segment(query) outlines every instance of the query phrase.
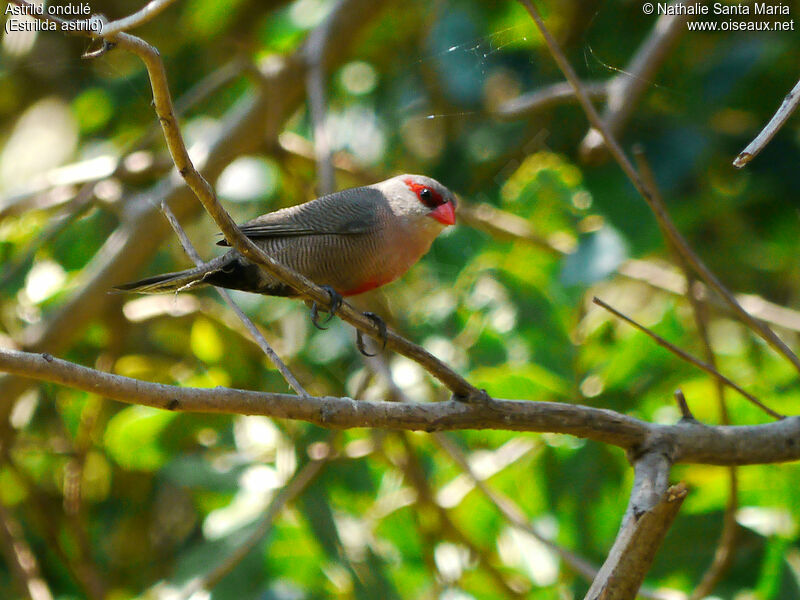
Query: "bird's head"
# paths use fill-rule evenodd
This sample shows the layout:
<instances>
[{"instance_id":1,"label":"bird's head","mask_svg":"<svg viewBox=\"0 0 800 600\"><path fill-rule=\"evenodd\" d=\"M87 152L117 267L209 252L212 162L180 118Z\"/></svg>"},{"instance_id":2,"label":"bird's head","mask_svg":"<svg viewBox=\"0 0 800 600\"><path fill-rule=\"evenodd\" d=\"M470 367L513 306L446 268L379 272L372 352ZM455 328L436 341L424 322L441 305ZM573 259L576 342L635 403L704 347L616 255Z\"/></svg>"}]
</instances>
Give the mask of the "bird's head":
<instances>
[{"instance_id":1,"label":"bird's head","mask_svg":"<svg viewBox=\"0 0 800 600\"><path fill-rule=\"evenodd\" d=\"M438 229L455 224L456 197L450 190L434 179L425 176L408 174L398 176L383 182L394 213L409 218L425 217L431 219Z\"/></svg>"}]
</instances>

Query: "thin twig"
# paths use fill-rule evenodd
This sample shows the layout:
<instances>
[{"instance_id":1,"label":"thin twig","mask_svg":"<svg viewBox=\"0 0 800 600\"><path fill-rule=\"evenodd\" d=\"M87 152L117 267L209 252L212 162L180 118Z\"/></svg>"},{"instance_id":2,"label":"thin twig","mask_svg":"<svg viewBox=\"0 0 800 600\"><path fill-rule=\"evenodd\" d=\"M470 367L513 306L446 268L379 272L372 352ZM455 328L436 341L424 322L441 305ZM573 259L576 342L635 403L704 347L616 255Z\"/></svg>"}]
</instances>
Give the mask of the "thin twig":
<instances>
[{"instance_id":1,"label":"thin twig","mask_svg":"<svg viewBox=\"0 0 800 600\"><path fill-rule=\"evenodd\" d=\"M696 281L691 270L691 267L672 242L667 237L667 242L681 269L686 281L686 296L690 303L698 333L702 342L706 361L713 369L718 370L716 357L712 347L708 330L706 310L704 305L696 293L695 286ZM654 173L641 145L636 145L632 149L643 180L652 193L654 200L663 205L663 199L656 182ZM719 379L715 379L717 400L722 424L731 424L725 400L723 384Z\"/></svg>"},{"instance_id":2,"label":"thin twig","mask_svg":"<svg viewBox=\"0 0 800 600\"><path fill-rule=\"evenodd\" d=\"M157 122L153 122L135 139L124 145L117 156L104 159L102 163L96 159L89 159L97 164L93 169L85 168L90 161L85 160L61 166L46 172L33 186L11 197L0 208L0 220L29 210L53 208L67 202L74 203L75 197L69 199L40 197L55 187L91 183L110 178L117 178L124 182L134 182L146 178L152 174L170 170L174 165L169 157L153 159L148 167L131 169L128 164L131 156L151 145L160 132L160 127ZM251 63L244 57L237 57L224 64L204 77L183 94L175 103L175 115L179 117L183 115L196 105L202 102L223 86L232 81L242 74L253 71ZM70 173L70 177L63 174Z\"/></svg>"},{"instance_id":3,"label":"thin twig","mask_svg":"<svg viewBox=\"0 0 800 600\"><path fill-rule=\"evenodd\" d=\"M609 151L652 210L662 230L701 278L727 302L742 321L761 337L777 352L789 360L800 373L800 360L790 348L765 324L755 319L739 304L734 296L696 254L672 222L663 204L659 203L645 184L613 135L605 125L585 92L579 79L557 43L548 30L538 11L530 0L519 0L529 13L540 31L555 61L567 79L573 86L580 103L592 126L600 132Z\"/></svg>"},{"instance_id":4,"label":"thin twig","mask_svg":"<svg viewBox=\"0 0 800 600\"><path fill-rule=\"evenodd\" d=\"M530 535L557 555L576 573L590 582L597 576L599 568L580 556L555 543L548 538L540 534L530 523L522 511L511 499L495 490L477 475L459 447L446 435L442 433L434 433L434 439L439 447L447 453L450 457L472 480L475 486L490 502L494 504L506 520L514 527ZM640 593L641 597L651 600L670 600L678 596L676 592L669 592L641 589Z\"/></svg>"},{"instance_id":5,"label":"thin twig","mask_svg":"<svg viewBox=\"0 0 800 600\"><path fill-rule=\"evenodd\" d=\"M675 399L677 403L682 416L682 418L694 420L694 417L689 407L682 390L677 389L674 394Z\"/></svg>"},{"instance_id":6,"label":"thin twig","mask_svg":"<svg viewBox=\"0 0 800 600\"><path fill-rule=\"evenodd\" d=\"M788 94L784 98L779 108L772 118L762 130L734 160L733 165L738 168L742 168L758 155L774 136L800 104L800 79Z\"/></svg>"},{"instance_id":7,"label":"thin twig","mask_svg":"<svg viewBox=\"0 0 800 600\"><path fill-rule=\"evenodd\" d=\"M384 174L359 164L351 154L342 150L332 153L333 167L353 176L363 185L367 185L381 179L385 178ZM278 152L313 163L316 161L314 144L298 134L291 131L283 131L278 137Z\"/></svg>"},{"instance_id":8,"label":"thin twig","mask_svg":"<svg viewBox=\"0 0 800 600\"><path fill-rule=\"evenodd\" d=\"M151 0L143 8L127 17L104 24L104 25L98 37L110 38L120 32L129 30L137 27L151 20L172 4L176 0Z\"/></svg>"},{"instance_id":9,"label":"thin twig","mask_svg":"<svg viewBox=\"0 0 800 600\"><path fill-rule=\"evenodd\" d=\"M37 483L33 481L28 472L20 468L12 458L9 446L1 446L0 450L4 465L24 487L27 492L29 513L38 524L49 549L55 552L66 567L86 598L93 600L102 600L106 594L106 586L97 567L93 562L87 547L82 541L85 537L79 529L81 525L73 519L65 518L57 503L53 503L41 492ZM65 550L63 537L65 530L70 538L79 541L69 553Z\"/></svg>"},{"instance_id":10,"label":"thin twig","mask_svg":"<svg viewBox=\"0 0 800 600\"><path fill-rule=\"evenodd\" d=\"M248 331L256 343L281 374L289 386L302 397L308 397L308 393L299 382L289 368L277 354L254 323L240 308L225 289L216 287L216 291L233 311ZM178 237L184 250L196 265L200 266L204 263L180 224L166 203L162 202L161 209Z\"/></svg>"},{"instance_id":11,"label":"thin twig","mask_svg":"<svg viewBox=\"0 0 800 600\"><path fill-rule=\"evenodd\" d=\"M576 94L568 82L559 82L537 90L523 94L505 102L498 107L494 113L498 118L511 120L525 117L550 108L572 102L577 102ZM608 95L609 82L597 82L593 81L584 83L587 94L594 100L604 100Z\"/></svg>"},{"instance_id":12,"label":"thin twig","mask_svg":"<svg viewBox=\"0 0 800 600\"><path fill-rule=\"evenodd\" d=\"M530 524L524 513L512 500L496 491L477 475L462 451L444 432L432 432L432 436L435 442L473 482L475 486L496 508L511 525L533 537L559 556L574 571L591 583L599 569L585 559L544 537ZM365 359L371 372L379 372L389 388L389 393L392 401L410 403L412 402L397 384L384 358L380 355ZM670 600L649 591L642 596L654 600Z\"/></svg>"},{"instance_id":13,"label":"thin twig","mask_svg":"<svg viewBox=\"0 0 800 600\"><path fill-rule=\"evenodd\" d=\"M681 13L672 15L661 15L629 63L612 78L606 81L587 81L582 84L586 94L593 100L606 100L606 109L602 117L614 134L619 134L629 119L634 109L647 87L652 85L652 78L685 28L687 15ZM521 118L555 106L578 101L575 91L569 82L559 82L519 96L501 105L495 114L500 118L507 119ZM604 150L602 139L593 128L587 133L580 147L581 156L588 161L595 161L601 158Z\"/></svg>"},{"instance_id":14,"label":"thin twig","mask_svg":"<svg viewBox=\"0 0 800 600\"><path fill-rule=\"evenodd\" d=\"M656 289L680 296L685 296L690 286L694 288L694 296L700 298L710 306L734 317L738 316L731 310L729 305L713 294L709 293L708 287L694 278L694 285L681 274L653 261L631 259L621 264L617 270L620 275L629 279L642 282ZM737 294L736 299L748 312L758 319L769 323L777 327L793 331L800 332L800 312L773 303L759 296L750 294Z\"/></svg>"},{"instance_id":15,"label":"thin twig","mask_svg":"<svg viewBox=\"0 0 800 600\"><path fill-rule=\"evenodd\" d=\"M461 222L501 240L513 240L522 242L542 250L554 256L564 256L569 252L563 243L559 244L538 235L526 219L484 203L473 204L462 202L458 209L458 215ZM681 296L687 295L690 282L686 277L653 261L631 259L621 264L617 270L620 275L631 280L642 282L658 290ZM736 299L748 312L759 319L778 327L794 331L800 331L800 312L771 302L759 296L748 294L737 294ZM707 302L714 307L736 316L729 308L729 304L721 302L716 296L708 294L708 288L700 282L696 282L694 295L688 297L690 301L699 296L708 297Z\"/></svg>"},{"instance_id":16,"label":"thin twig","mask_svg":"<svg viewBox=\"0 0 800 600\"><path fill-rule=\"evenodd\" d=\"M689 18L688 11L678 11L674 14L664 14L658 18L647 37L626 67L608 83L606 107L601 119L610 133L615 136L620 134L646 90L652 86L652 80L682 33L686 31L685 24ZM593 127L586 135L580 145L580 155L586 162L596 162L605 157L606 151L603 136ZM700 2L681 1L672 4L682 4L695 5Z\"/></svg>"},{"instance_id":17,"label":"thin twig","mask_svg":"<svg viewBox=\"0 0 800 600\"><path fill-rule=\"evenodd\" d=\"M597 574L597 568L584 559L559 546L543 536L534 528L530 524L522 511L512 500L493 489L476 473L459 447L446 434L438 433L434 435L435 441L473 482L476 488L497 507L501 514L515 527L527 533L556 553L578 574L590 580Z\"/></svg>"},{"instance_id":18,"label":"thin twig","mask_svg":"<svg viewBox=\"0 0 800 600\"><path fill-rule=\"evenodd\" d=\"M523 512L515 503L505 496L497 492L475 473L461 449L443 432L432 432L432 436L435 442L473 482L489 501L494 504L500 513L511 525L529 534L559 556L575 572L590 582L599 570L586 560L542 536L528 521ZM397 384L387 363L382 355L365 359L370 371L379 373L389 387L389 394L392 401L410 403L412 402ZM656 600L668 600L667 598L647 594L643 596Z\"/></svg>"},{"instance_id":19,"label":"thin twig","mask_svg":"<svg viewBox=\"0 0 800 600\"><path fill-rule=\"evenodd\" d=\"M771 416L777 419L784 419L785 415L776 412L765 405L757 398L720 373L709 364L689 354L655 333L651 330L615 309L597 297L593 297L593 302L633 326L647 335L659 345L665 348L683 360L694 365L730 387Z\"/></svg>"},{"instance_id":20,"label":"thin twig","mask_svg":"<svg viewBox=\"0 0 800 600\"><path fill-rule=\"evenodd\" d=\"M563 248L555 245L535 232L531 225L529 220L509 212L501 210L486 203L471 204L463 201L458 204L457 215L461 222L476 229L483 231L496 238L501 240L505 239L518 240L542 250L554 256L562 256L566 253Z\"/></svg>"}]
</instances>

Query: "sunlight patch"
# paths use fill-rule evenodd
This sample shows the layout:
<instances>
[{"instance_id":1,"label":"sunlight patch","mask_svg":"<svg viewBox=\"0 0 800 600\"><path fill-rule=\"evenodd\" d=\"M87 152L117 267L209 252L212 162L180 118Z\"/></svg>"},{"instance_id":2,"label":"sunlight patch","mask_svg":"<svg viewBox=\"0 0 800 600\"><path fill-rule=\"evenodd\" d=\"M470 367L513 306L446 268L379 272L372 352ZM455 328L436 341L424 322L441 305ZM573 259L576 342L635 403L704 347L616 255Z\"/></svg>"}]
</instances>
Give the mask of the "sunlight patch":
<instances>
[{"instance_id":1,"label":"sunlight patch","mask_svg":"<svg viewBox=\"0 0 800 600\"><path fill-rule=\"evenodd\" d=\"M25 292L28 297L33 303L37 304L47 299L60 290L65 282L67 277L65 270L56 262L49 260L45 260L36 263L32 268L26 277Z\"/></svg>"}]
</instances>

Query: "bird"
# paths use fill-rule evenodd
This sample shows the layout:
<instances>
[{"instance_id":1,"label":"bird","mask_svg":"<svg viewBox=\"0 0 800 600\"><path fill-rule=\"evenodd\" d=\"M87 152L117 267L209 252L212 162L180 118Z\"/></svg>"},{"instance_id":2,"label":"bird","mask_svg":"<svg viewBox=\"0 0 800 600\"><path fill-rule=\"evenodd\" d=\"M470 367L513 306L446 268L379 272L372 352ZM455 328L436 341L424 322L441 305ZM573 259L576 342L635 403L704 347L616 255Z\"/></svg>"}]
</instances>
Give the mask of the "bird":
<instances>
[{"instance_id":1,"label":"bird","mask_svg":"<svg viewBox=\"0 0 800 600\"><path fill-rule=\"evenodd\" d=\"M371 185L346 189L297 205L261 215L239 226L242 233L278 262L298 272L326 290L330 295L329 320L340 305L343 297L355 296L376 289L399 278L429 250L435 238L447 227L456 224L456 195L438 181L423 175L403 174ZM113 287L118 292L154 293L176 292L208 285L272 296L297 297L298 292L241 255L236 249L230 251L195 268L158 275ZM376 324L386 344L386 328L379 316L365 312ZM319 328L317 307L314 303L310 314L313 324ZM221 246L229 246L225 239L216 243ZM358 336L359 350L366 353Z\"/></svg>"}]
</instances>

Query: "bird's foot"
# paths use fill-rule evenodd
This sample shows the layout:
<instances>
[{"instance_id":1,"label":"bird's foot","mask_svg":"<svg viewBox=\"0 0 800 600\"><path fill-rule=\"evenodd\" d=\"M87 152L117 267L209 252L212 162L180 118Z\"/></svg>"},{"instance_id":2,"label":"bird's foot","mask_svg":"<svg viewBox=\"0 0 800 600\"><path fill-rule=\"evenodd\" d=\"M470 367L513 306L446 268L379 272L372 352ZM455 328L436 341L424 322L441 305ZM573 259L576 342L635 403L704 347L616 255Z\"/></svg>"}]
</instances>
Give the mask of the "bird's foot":
<instances>
[{"instance_id":1,"label":"bird's foot","mask_svg":"<svg viewBox=\"0 0 800 600\"><path fill-rule=\"evenodd\" d=\"M368 353L364 345L363 335L360 330L356 329L356 336L357 348L361 354L367 357L371 357L375 356L384 350L386 346L388 334L386 324L383 319L374 313L370 312L364 312L363 315L369 319L375 325L378 330L378 337L381 342L381 349L374 354Z\"/></svg>"},{"instance_id":2,"label":"bird's foot","mask_svg":"<svg viewBox=\"0 0 800 600\"><path fill-rule=\"evenodd\" d=\"M328 293L330 299L328 308L326 310L328 313L328 318L322 323L326 324L329 323L334 316L337 309L339 309L343 301L342 296L331 287L323 284L322 288ZM310 316L312 324L318 329L323 330L328 329L319 323L319 317L318 306L316 302L313 302L311 309Z\"/></svg>"}]
</instances>

